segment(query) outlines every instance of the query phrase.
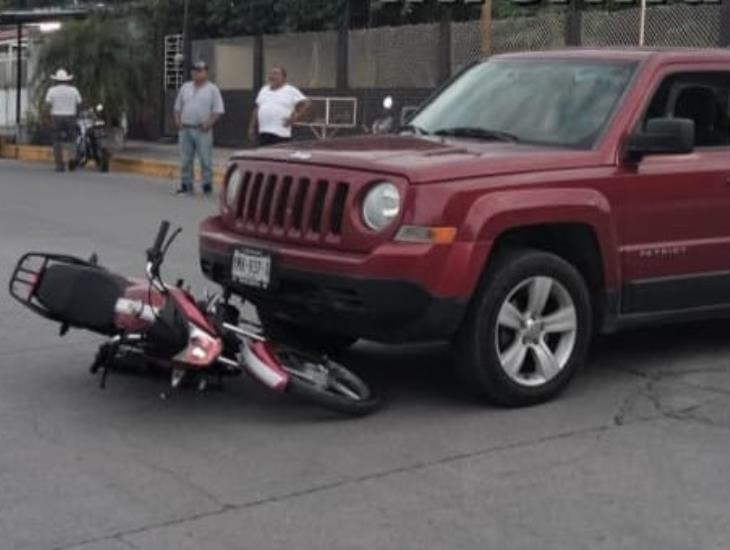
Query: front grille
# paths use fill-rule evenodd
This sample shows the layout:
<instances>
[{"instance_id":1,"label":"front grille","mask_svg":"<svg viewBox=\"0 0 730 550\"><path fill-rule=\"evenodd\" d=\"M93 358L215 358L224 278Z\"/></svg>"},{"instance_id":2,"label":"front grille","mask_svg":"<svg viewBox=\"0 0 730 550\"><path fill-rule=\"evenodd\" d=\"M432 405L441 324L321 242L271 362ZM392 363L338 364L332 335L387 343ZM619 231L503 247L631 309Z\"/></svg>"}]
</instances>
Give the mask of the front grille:
<instances>
[{"instance_id":1,"label":"front grille","mask_svg":"<svg viewBox=\"0 0 730 550\"><path fill-rule=\"evenodd\" d=\"M332 181L325 179L315 179L255 171L244 172L236 217L246 232L264 236L268 235L281 236L291 239L321 239L341 236L350 186L348 182Z\"/></svg>"}]
</instances>

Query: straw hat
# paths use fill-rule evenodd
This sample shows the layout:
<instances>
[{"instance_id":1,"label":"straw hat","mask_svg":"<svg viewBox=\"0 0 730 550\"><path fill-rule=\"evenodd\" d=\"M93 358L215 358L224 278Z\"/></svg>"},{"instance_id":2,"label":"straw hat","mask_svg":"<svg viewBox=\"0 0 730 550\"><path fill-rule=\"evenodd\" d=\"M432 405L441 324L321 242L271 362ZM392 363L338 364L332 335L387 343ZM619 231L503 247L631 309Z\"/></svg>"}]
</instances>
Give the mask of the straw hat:
<instances>
[{"instance_id":1,"label":"straw hat","mask_svg":"<svg viewBox=\"0 0 730 550\"><path fill-rule=\"evenodd\" d=\"M73 76L68 73L65 69L58 69L54 75L51 75L51 79L55 81L62 82L67 82L73 80Z\"/></svg>"}]
</instances>

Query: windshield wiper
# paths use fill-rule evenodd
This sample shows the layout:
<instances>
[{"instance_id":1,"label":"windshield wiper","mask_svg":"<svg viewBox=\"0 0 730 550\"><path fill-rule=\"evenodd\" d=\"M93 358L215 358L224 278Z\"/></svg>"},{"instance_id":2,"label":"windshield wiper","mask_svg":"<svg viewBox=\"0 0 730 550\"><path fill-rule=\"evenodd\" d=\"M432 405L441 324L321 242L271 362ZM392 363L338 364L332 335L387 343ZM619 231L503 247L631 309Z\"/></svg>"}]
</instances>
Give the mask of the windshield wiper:
<instances>
[{"instance_id":1,"label":"windshield wiper","mask_svg":"<svg viewBox=\"0 0 730 550\"><path fill-rule=\"evenodd\" d=\"M421 127L413 124L406 124L398 128L397 133L406 132L411 132L417 135L429 135L428 131Z\"/></svg>"},{"instance_id":2,"label":"windshield wiper","mask_svg":"<svg viewBox=\"0 0 730 550\"><path fill-rule=\"evenodd\" d=\"M520 138L513 134L504 131L494 130L478 127L455 127L453 128L445 128L434 131L433 134L440 136L474 138L488 140L494 140L508 142L519 142Z\"/></svg>"}]
</instances>

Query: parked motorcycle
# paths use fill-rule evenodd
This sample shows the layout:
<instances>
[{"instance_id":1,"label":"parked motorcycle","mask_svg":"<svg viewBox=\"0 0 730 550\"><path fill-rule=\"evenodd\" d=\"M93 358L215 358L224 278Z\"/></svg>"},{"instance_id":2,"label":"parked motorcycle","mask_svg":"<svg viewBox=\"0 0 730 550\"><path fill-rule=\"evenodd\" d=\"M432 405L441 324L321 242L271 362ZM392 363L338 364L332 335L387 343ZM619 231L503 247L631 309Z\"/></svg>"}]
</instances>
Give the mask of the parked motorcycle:
<instances>
[{"instance_id":1,"label":"parked motorcycle","mask_svg":"<svg viewBox=\"0 0 730 550\"><path fill-rule=\"evenodd\" d=\"M374 120L370 128L370 133L374 134L374 135L390 133L396 129L396 116L394 109L395 104L392 96L387 96L383 99L382 106L382 110L379 117Z\"/></svg>"},{"instance_id":2,"label":"parked motorcycle","mask_svg":"<svg viewBox=\"0 0 730 550\"><path fill-rule=\"evenodd\" d=\"M104 144L106 136L106 124L100 115L103 111L103 105L98 105L96 109L89 109L82 112L76 121L77 133L73 158L69 160L68 167L70 171L83 167L92 159L101 172L108 172L111 158L111 153Z\"/></svg>"},{"instance_id":3,"label":"parked motorcycle","mask_svg":"<svg viewBox=\"0 0 730 550\"><path fill-rule=\"evenodd\" d=\"M160 271L169 247L182 230L177 229L168 240L169 223L165 220L160 226L153 245L147 252L146 281L128 279L99 266L96 254L87 260L71 256L43 253L27 253L18 262L10 282L10 293L19 302L39 315L61 324L61 336L71 328L88 330L109 338L100 347L90 370L101 375L100 387L105 387L108 375L129 358L140 359L145 365L170 372L173 392L188 379L202 391L212 379L220 381L223 377L246 374L277 392L290 394L313 403L348 415L359 416L373 412L379 404L378 395L354 373L323 355L269 340L258 327L242 322L239 309L233 305L228 291L196 301L181 279L174 287L164 283Z\"/></svg>"},{"instance_id":4,"label":"parked motorcycle","mask_svg":"<svg viewBox=\"0 0 730 550\"><path fill-rule=\"evenodd\" d=\"M422 133L408 124L408 121L419 108L415 105L405 105L397 106L393 97L389 95L383 98L381 111L378 117L374 120L370 126L363 126L363 131L375 135L394 133L398 133L402 131L411 131L417 133Z\"/></svg>"}]
</instances>

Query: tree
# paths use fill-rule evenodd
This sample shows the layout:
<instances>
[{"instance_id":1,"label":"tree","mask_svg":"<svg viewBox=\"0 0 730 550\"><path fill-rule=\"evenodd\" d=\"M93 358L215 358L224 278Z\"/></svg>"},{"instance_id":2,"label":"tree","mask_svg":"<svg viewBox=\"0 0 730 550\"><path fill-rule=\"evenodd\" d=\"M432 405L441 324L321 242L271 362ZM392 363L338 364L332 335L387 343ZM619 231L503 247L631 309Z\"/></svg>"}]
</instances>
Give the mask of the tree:
<instances>
[{"instance_id":1,"label":"tree","mask_svg":"<svg viewBox=\"0 0 730 550\"><path fill-rule=\"evenodd\" d=\"M61 30L51 35L41 47L33 80L34 85L38 91L38 97L42 98L49 83L49 75L62 66L75 76L75 84L81 92L86 104L92 106L100 103L104 105L107 119L119 118L123 112L132 115L143 111L147 97L147 87L145 79L150 61L143 31L133 21L94 16L84 21L66 23Z\"/></svg>"},{"instance_id":2,"label":"tree","mask_svg":"<svg viewBox=\"0 0 730 550\"><path fill-rule=\"evenodd\" d=\"M341 24L345 0L209 0L205 2L192 2L194 37L202 38L273 33L328 30L338 28Z\"/></svg>"}]
</instances>

